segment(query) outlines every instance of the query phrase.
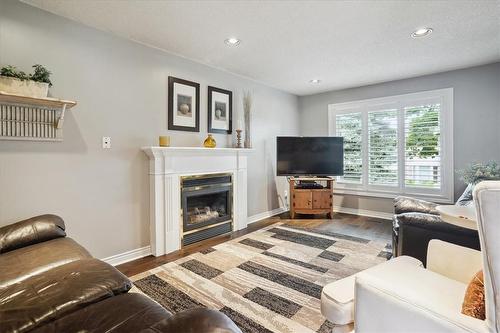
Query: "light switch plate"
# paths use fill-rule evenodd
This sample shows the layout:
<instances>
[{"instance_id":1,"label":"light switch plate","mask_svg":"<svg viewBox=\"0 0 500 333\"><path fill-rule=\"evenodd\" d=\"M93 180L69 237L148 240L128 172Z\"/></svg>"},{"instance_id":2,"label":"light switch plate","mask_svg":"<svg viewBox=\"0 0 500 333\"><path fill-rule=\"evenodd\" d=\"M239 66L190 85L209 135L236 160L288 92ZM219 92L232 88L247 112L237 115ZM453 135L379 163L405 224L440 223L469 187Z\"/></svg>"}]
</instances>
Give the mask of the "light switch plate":
<instances>
[{"instance_id":1,"label":"light switch plate","mask_svg":"<svg viewBox=\"0 0 500 333\"><path fill-rule=\"evenodd\" d=\"M105 149L110 149L111 147L111 137L102 137L102 148Z\"/></svg>"}]
</instances>

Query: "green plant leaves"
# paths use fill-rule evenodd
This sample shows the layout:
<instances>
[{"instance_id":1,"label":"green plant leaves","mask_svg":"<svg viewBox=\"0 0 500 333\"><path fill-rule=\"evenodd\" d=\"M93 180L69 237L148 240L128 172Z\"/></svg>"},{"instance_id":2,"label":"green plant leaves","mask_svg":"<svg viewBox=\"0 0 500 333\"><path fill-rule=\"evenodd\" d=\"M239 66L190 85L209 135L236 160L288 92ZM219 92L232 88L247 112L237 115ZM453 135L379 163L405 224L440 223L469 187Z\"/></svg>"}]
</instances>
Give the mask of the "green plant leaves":
<instances>
[{"instance_id":1,"label":"green plant leaves","mask_svg":"<svg viewBox=\"0 0 500 333\"><path fill-rule=\"evenodd\" d=\"M23 81L27 80L31 80L37 82L47 83L52 86L50 79L51 72L46 69L46 68L39 64L33 65L34 71L33 73L29 75L22 71L17 70L16 66L8 65L0 69L0 76L11 77L16 78Z\"/></svg>"}]
</instances>

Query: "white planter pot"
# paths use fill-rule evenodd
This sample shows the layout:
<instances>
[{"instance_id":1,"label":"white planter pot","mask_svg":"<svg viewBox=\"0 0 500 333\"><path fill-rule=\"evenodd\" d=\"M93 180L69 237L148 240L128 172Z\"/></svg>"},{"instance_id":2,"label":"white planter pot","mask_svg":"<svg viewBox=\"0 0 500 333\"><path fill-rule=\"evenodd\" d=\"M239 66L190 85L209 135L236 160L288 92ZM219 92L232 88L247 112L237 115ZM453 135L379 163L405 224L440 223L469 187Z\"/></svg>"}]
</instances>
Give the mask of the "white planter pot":
<instances>
[{"instance_id":1,"label":"white planter pot","mask_svg":"<svg viewBox=\"0 0 500 333\"><path fill-rule=\"evenodd\" d=\"M16 78L0 76L0 91L8 93L15 94L37 98L47 98L49 85L48 83L42 83L29 80L25 80L23 81Z\"/></svg>"}]
</instances>

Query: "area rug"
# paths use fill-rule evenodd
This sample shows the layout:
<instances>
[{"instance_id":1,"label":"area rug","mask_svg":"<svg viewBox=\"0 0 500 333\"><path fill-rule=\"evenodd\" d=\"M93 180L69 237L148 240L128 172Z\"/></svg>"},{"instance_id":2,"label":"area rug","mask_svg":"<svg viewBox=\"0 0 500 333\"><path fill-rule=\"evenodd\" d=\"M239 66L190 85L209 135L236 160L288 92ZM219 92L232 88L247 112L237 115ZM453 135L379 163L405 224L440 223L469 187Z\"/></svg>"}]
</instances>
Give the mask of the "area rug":
<instances>
[{"instance_id":1,"label":"area rug","mask_svg":"<svg viewBox=\"0 0 500 333\"><path fill-rule=\"evenodd\" d=\"M321 287L328 283L355 273L384 261L390 256L387 243L335 233L317 232L312 229L303 229L281 223L277 223L270 226L188 256L132 277L134 284L133 291L146 294L173 313L196 307L206 307L219 310L232 319L245 333L290 332L329 332L334 326L322 316L320 310Z\"/></svg>"}]
</instances>

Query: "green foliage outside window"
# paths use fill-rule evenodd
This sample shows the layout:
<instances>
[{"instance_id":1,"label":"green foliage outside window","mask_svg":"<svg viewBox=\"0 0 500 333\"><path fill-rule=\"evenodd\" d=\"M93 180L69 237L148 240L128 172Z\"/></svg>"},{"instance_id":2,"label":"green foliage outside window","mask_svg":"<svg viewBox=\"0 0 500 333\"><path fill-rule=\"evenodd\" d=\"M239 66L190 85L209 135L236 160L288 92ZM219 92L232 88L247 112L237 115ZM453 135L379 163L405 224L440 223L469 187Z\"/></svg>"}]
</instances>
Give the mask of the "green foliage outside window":
<instances>
[{"instance_id":1,"label":"green foliage outside window","mask_svg":"<svg viewBox=\"0 0 500 333\"><path fill-rule=\"evenodd\" d=\"M368 112L369 141L369 183L379 185L396 185L398 180L397 175L398 162L397 161L397 147L398 143L397 130L397 110Z\"/></svg>"},{"instance_id":2,"label":"green foliage outside window","mask_svg":"<svg viewBox=\"0 0 500 333\"><path fill-rule=\"evenodd\" d=\"M433 158L439 155L439 142L440 138L439 117L439 105L429 105L427 106L415 107L406 110L406 117L410 117L412 118L410 122L406 139L406 143L407 157L411 159L416 158L420 159Z\"/></svg>"},{"instance_id":3,"label":"green foliage outside window","mask_svg":"<svg viewBox=\"0 0 500 333\"><path fill-rule=\"evenodd\" d=\"M345 114L337 116L337 135L344 137L344 174L343 179L348 182L357 183L361 183L362 166L361 149L362 141L362 137L361 114L356 113L354 114Z\"/></svg>"}]
</instances>

